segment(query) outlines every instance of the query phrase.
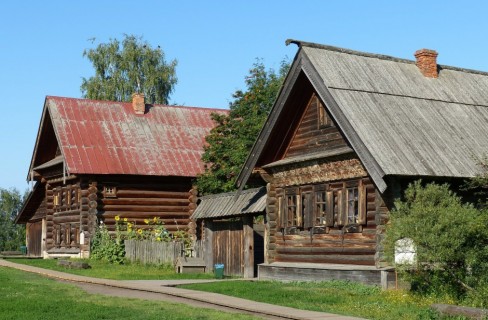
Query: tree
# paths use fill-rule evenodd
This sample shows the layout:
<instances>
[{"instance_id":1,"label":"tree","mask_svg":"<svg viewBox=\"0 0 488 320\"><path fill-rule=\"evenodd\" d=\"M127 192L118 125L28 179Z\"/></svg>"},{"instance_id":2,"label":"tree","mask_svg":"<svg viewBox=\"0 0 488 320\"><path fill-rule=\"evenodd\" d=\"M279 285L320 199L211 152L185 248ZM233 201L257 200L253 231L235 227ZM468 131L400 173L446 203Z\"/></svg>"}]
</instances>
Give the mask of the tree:
<instances>
[{"instance_id":1,"label":"tree","mask_svg":"<svg viewBox=\"0 0 488 320\"><path fill-rule=\"evenodd\" d=\"M224 192L235 190L235 184L237 177L246 158L265 121L279 91L290 64L283 61L278 74L272 69L266 70L264 64L258 60L249 71L249 75L245 81L247 87L246 91L237 90L233 95L233 100L230 104L230 111L228 115L213 114L212 118L216 122L216 126L206 138L207 144L204 148L202 159L205 164L205 172L197 178L197 186L201 194L208 194Z\"/></svg>"},{"instance_id":2,"label":"tree","mask_svg":"<svg viewBox=\"0 0 488 320\"><path fill-rule=\"evenodd\" d=\"M0 187L0 251L6 251L19 250L21 245L25 245L25 226L21 225L17 225L13 222L22 206L25 195L22 197L17 189L13 189L7 190Z\"/></svg>"},{"instance_id":3,"label":"tree","mask_svg":"<svg viewBox=\"0 0 488 320\"><path fill-rule=\"evenodd\" d=\"M121 44L117 39L110 39L109 43L101 43L94 49L85 50L83 56L90 60L95 70L95 75L89 79L83 78L81 88L83 97L90 99L117 101L130 101L132 93L139 92L144 93L147 103L155 103L168 104L168 99L177 81L175 70L177 63L176 59L166 64L164 53L160 47L153 49L147 42L143 42L141 37L137 37L133 35L126 35Z\"/></svg>"},{"instance_id":4,"label":"tree","mask_svg":"<svg viewBox=\"0 0 488 320\"><path fill-rule=\"evenodd\" d=\"M407 238L413 240L416 254L416 261L413 266L397 266L410 280L414 289L430 294L448 295L457 299L466 298L470 303L485 307L488 300L488 212L483 209L477 209L473 204L463 203L461 198L452 192L447 184L439 185L432 183L424 186L419 180L408 187L403 201L396 201L387 230L384 245L393 263L393 254L397 240Z\"/></svg>"}]
</instances>

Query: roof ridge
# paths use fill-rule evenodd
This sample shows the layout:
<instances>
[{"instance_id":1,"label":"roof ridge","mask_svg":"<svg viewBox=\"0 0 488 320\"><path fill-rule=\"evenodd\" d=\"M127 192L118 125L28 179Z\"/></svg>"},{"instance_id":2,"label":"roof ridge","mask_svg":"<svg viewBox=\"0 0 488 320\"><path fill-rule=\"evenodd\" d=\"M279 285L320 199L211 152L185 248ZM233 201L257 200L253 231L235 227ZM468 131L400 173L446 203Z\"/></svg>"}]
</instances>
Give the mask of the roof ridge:
<instances>
[{"instance_id":1,"label":"roof ridge","mask_svg":"<svg viewBox=\"0 0 488 320\"><path fill-rule=\"evenodd\" d=\"M307 47L326 50L336 52L354 55L391 61L411 64L415 64L417 61L413 60L386 55L353 50L334 46L292 39L287 39L285 42L286 45L292 44L296 44L299 48L303 47ZM463 72L484 75L488 75L488 71L483 71L472 69L463 68L452 66L439 64L440 70L444 69Z\"/></svg>"},{"instance_id":2,"label":"roof ridge","mask_svg":"<svg viewBox=\"0 0 488 320\"><path fill-rule=\"evenodd\" d=\"M106 100L88 99L84 98L66 97L59 96L47 95L45 100L52 99L61 99L76 100L89 102L100 103L104 103L131 104L131 102L119 101ZM207 110L224 111L228 111L228 109L224 109L208 107L194 106L177 105L165 104L155 104L147 103L145 104L154 107L164 107L179 108L192 109Z\"/></svg>"}]
</instances>

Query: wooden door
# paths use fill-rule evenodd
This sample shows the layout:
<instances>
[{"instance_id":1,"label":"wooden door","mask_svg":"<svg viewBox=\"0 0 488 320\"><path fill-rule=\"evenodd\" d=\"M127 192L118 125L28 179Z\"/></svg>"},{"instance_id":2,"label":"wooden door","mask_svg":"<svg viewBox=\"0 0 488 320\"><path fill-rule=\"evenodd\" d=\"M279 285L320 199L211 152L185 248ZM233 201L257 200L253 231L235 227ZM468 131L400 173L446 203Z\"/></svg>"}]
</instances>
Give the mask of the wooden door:
<instances>
[{"instance_id":1,"label":"wooden door","mask_svg":"<svg viewBox=\"0 0 488 320\"><path fill-rule=\"evenodd\" d=\"M42 251L41 247L42 243L42 220L32 223L28 223L27 228L28 235L27 252L29 256L33 256L38 257L42 256Z\"/></svg>"},{"instance_id":2,"label":"wooden door","mask_svg":"<svg viewBox=\"0 0 488 320\"><path fill-rule=\"evenodd\" d=\"M243 225L241 221L214 221L212 225L213 233L212 242L213 260L213 264L224 264L224 275L231 275L242 276L244 271L243 242Z\"/></svg>"}]
</instances>

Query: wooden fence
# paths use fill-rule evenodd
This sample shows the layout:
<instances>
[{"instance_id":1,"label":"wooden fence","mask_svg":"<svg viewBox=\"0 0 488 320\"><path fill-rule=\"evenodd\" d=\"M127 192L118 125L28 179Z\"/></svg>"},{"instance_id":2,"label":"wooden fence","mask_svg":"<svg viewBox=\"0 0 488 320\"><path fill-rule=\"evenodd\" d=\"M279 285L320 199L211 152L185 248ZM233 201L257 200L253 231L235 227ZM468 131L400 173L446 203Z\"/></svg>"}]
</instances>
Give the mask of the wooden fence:
<instances>
[{"instance_id":1,"label":"wooden fence","mask_svg":"<svg viewBox=\"0 0 488 320\"><path fill-rule=\"evenodd\" d=\"M125 258L132 262L138 262L142 264L164 265L165 264L174 265L176 258L184 255L196 257L203 257L203 246L200 240L196 242L191 250L185 250L185 245L181 242L158 242L152 241L130 240L125 240Z\"/></svg>"}]
</instances>

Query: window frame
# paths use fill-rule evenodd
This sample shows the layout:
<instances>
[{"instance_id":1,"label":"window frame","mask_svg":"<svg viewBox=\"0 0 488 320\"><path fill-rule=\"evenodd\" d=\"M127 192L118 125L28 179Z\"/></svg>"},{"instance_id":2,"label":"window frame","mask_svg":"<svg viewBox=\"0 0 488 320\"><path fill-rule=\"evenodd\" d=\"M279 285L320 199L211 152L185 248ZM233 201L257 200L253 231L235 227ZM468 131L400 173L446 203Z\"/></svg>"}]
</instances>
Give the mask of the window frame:
<instances>
[{"instance_id":1,"label":"window frame","mask_svg":"<svg viewBox=\"0 0 488 320\"><path fill-rule=\"evenodd\" d=\"M294 234L301 230L311 230L315 233L329 233L331 228L336 228L344 230L346 232L362 232L362 227L367 225L367 191L362 179L339 182L301 186L299 187L277 188L276 196L277 198L277 227L287 234ZM350 199L352 193L355 199ZM355 201L351 207L350 203L351 201ZM351 216L351 208L352 208L353 216Z\"/></svg>"}]
</instances>

